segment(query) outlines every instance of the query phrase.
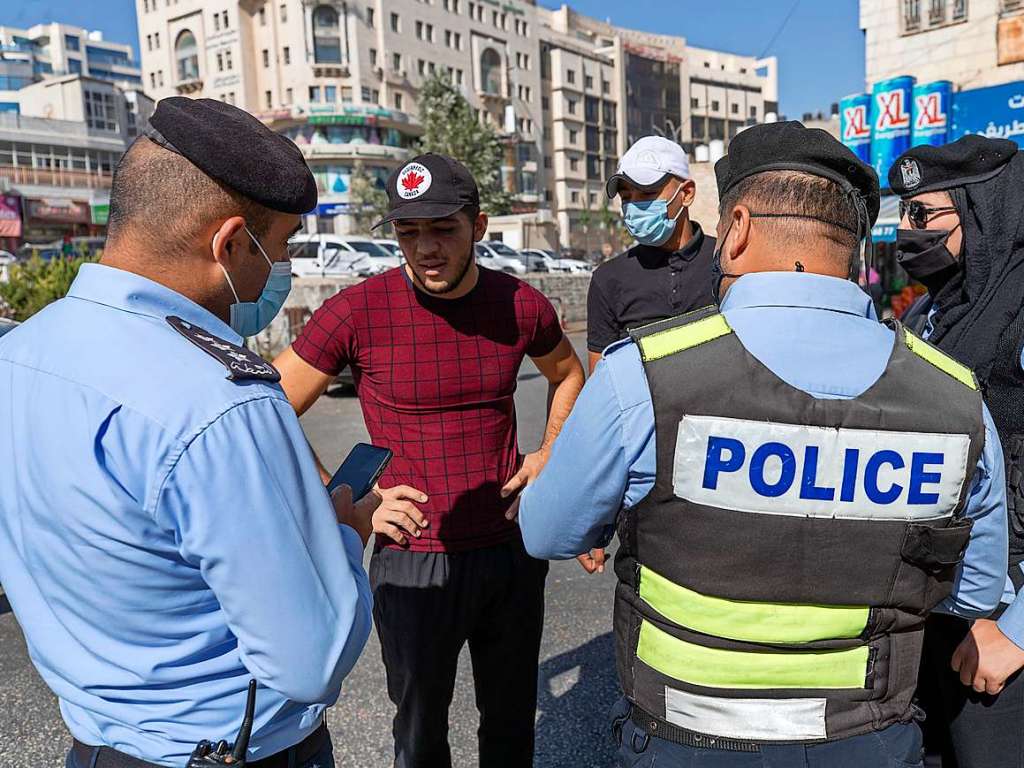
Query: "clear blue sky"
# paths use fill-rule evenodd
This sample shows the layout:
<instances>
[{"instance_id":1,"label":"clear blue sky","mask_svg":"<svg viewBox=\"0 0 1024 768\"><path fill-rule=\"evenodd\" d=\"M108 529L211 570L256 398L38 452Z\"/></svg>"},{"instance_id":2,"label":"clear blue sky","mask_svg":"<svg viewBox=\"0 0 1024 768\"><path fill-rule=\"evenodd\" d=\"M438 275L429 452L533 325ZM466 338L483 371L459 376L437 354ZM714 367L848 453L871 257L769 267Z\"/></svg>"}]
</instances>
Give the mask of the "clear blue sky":
<instances>
[{"instance_id":1,"label":"clear blue sky","mask_svg":"<svg viewBox=\"0 0 1024 768\"><path fill-rule=\"evenodd\" d=\"M779 57L781 112L794 119L805 112L823 110L843 96L864 89L864 59L863 36L858 26L858 0L800 0L784 28L783 21L794 6L793 0L589 0L573 0L569 4L578 11L622 26L683 36L693 45L752 55L773 54ZM134 3L130 0L0 0L0 24L26 26L45 21L60 21L103 31L107 39L130 42L138 50ZM558 7L558 0L540 0L547 7Z\"/></svg>"}]
</instances>

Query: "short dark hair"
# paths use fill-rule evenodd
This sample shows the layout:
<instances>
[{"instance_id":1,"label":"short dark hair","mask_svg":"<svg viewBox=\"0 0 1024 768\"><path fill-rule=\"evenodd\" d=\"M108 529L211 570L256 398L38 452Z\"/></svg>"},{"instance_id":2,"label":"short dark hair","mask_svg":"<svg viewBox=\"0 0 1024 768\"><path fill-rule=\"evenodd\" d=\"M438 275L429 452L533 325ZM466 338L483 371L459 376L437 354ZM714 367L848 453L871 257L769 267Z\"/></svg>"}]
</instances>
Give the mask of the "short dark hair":
<instances>
[{"instance_id":1,"label":"short dark hair","mask_svg":"<svg viewBox=\"0 0 1024 768\"><path fill-rule=\"evenodd\" d=\"M782 217L757 220L759 225L796 244L804 244L813 239L824 238L832 242L837 258L848 259L850 267L855 257L858 244L859 219L857 208L852 198L835 182L827 178L798 171L782 170L758 173L741 180L725 195L720 204L720 215L729 216L738 203L749 207L752 213L795 214L793 218Z\"/></svg>"},{"instance_id":2,"label":"short dark hair","mask_svg":"<svg viewBox=\"0 0 1024 768\"><path fill-rule=\"evenodd\" d=\"M467 216L471 225L473 225L478 217L480 212L480 206L468 205L461 209L461 212Z\"/></svg>"},{"instance_id":3,"label":"short dark hair","mask_svg":"<svg viewBox=\"0 0 1024 768\"><path fill-rule=\"evenodd\" d=\"M169 255L192 246L195 236L212 221L238 215L244 217L247 225L256 237L266 234L273 217L273 212L209 177L182 155L158 146L147 138L138 138L116 165L111 188L107 238L112 241L124 233L132 233L160 241Z\"/></svg>"}]
</instances>

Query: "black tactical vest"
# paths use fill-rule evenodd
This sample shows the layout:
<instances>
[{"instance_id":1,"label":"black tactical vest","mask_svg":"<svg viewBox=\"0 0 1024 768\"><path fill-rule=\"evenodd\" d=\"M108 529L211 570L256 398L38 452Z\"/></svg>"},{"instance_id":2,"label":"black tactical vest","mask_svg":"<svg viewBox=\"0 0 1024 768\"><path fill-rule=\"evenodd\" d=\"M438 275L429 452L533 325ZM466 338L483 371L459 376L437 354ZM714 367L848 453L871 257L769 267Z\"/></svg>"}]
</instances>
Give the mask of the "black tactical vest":
<instances>
[{"instance_id":1,"label":"black tactical vest","mask_svg":"<svg viewBox=\"0 0 1024 768\"><path fill-rule=\"evenodd\" d=\"M656 424L657 471L653 490L641 503L620 515L615 621L618 667L625 693L655 735L683 734L694 743L814 743L860 734L910 719L925 615L949 593L969 537L970 522L961 516L984 441L982 401L972 372L897 325L895 343L885 372L864 394L852 399L818 399L787 384L745 350L722 316L710 308L634 330L650 387Z\"/></svg>"}]
</instances>

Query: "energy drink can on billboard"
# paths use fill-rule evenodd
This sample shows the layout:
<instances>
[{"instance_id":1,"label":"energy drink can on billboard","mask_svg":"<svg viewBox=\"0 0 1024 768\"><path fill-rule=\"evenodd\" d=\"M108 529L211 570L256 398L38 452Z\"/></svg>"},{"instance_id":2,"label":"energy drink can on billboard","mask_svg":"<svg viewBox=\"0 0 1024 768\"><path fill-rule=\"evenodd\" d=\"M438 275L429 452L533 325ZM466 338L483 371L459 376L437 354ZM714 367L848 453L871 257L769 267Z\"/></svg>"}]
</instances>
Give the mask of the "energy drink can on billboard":
<instances>
[{"instance_id":1,"label":"energy drink can on billboard","mask_svg":"<svg viewBox=\"0 0 1024 768\"><path fill-rule=\"evenodd\" d=\"M848 96L842 99L839 104L841 137L843 144L853 151L856 156L866 163L871 163L871 95L864 93Z\"/></svg>"},{"instance_id":2,"label":"energy drink can on billboard","mask_svg":"<svg viewBox=\"0 0 1024 768\"><path fill-rule=\"evenodd\" d=\"M900 76L876 83L872 89L872 122L873 132L871 146L871 162L881 182L885 185L889 169L897 157L911 147L912 119L912 96L915 79L909 76Z\"/></svg>"},{"instance_id":3,"label":"energy drink can on billboard","mask_svg":"<svg viewBox=\"0 0 1024 768\"><path fill-rule=\"evenodd\" d=\"M948 81L938 81L916 86L913 90L913 119L912 146L927 145L937 146L945 144L948 140L951 117L952 82Z\"/></svg>"}]
</instances>

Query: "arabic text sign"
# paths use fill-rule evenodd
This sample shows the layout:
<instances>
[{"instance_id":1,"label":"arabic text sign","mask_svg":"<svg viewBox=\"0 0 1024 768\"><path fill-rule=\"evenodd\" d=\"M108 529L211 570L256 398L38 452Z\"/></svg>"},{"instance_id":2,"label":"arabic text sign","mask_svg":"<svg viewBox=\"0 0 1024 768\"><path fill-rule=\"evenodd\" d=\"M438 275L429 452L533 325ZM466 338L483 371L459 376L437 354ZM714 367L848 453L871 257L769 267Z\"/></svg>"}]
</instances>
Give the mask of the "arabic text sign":
<instances>
[{"instance_id":1,"label":"arabic text sign","mask_svg":"<svg viewBox=\"0 0 1024 768\"><path fill-rule=\"evenodd\" d=\"M1004 138L1013 140L1024 146L1024 82L1019 82L965 91L956 94L953 100L952 126L950 139L955 140L967 134L976 134L992 138Z\"/></svg>"}]
</instances>

